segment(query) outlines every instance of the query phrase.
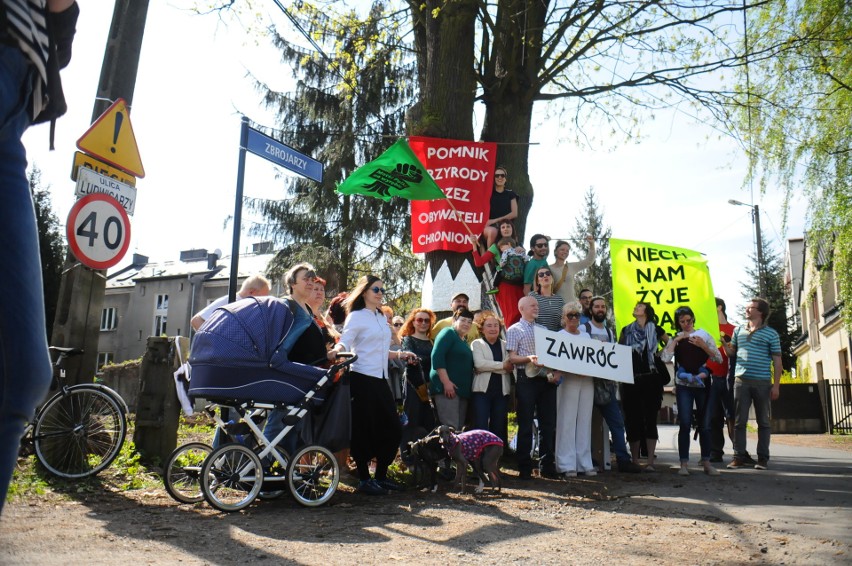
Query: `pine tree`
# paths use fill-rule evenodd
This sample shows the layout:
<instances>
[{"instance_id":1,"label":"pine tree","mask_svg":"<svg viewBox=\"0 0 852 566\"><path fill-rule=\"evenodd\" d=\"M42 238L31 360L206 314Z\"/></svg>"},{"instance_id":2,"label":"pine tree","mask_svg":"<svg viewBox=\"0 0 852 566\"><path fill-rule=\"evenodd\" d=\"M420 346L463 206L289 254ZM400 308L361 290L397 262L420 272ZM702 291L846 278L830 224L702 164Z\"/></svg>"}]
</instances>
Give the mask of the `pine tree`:
<instances>
[{"instance_id":1,"label":"pine tree","mask_svg":"<svg viewBox=\"0 0 852 566\"><path fill-rule=\"evenodd\" d=\"M788 371L795 367L796 358L792 351L792 346L798 337L800 332L791 316L789 307L791 299L789 286L785 283L785 267L783 258L768 239L762 233L763 243L763 262L762 269L758 262L755 254L751 256L752 261L751 266L746 268L746 273L749 279L745 282L741 282L744 288L742 297L747 301L760 295L760 277L761 271L764 283L764 298L769 302L771 311L766 324L778 332L780 338L782 353L782 367Z\"/></svg>"},{"instance_id":2,"label":"pine tree","mask_svg":"<svg viewBox=\"0 0 852 566\"><path fill-rule=\"evenodd\" d=\"M45 306L46 324L49 339L53 323L62 276L61 275L66 252L63 233L58 219L52 208L49 187L41 187L41 170L34 165L28 175L29 186L33 199L38 229L40 254L42 269Z\"/></svg>"},{"instance_id":3,"label":"pine tree","mask_svg":"<svg viewBox=\"0 0 852 566\"><path fill-rule=\"evenodd\" d=\"M286 181L286 198L279 200L245 199L249 209L259 212L265 221L253 227L250 233L274 239L282 248L270 269L270 275L278 274L297 261L311 261L328 281L328 291L347 289L364 273L373 272L385 279L389 301L408 294L422 282L423 263L410 254L410 218L407 200L397 198L389 202L358 196L339 195L334 188L354 169L378 156L403 133L404 113L414 97L414 68L401 63L401 38L383 26L384 8L377 2L363 19L353 12L337 15L303 4L291 12L321 50L305 50L272 29L270 38L299 82L294 93L276 92L257 80L255 84L267 107L275 111L277 129L265 132L324 163L323 183L300 178Z\"/></svg>"},{"instance_id":4,"label":"pine tree","mask_svg":"<svg viewBox=\"0 0 852 566\"><path fill-rule=\"evenodd\" d=\"M589 187L584 197L584 204L576 219L576 224L570 239L578 257L583 258L588 253L589 247L586 237L590 235L594 238L596 247L596 258L594 264L579 274L575 281L575 295L579 296L580 289L587 288L592 290L594 294L606 297L609 305L612 301L612 272L609 245L609 239L611 235L611 228L604 224L603 211L598 201L594 187Z\"/></svg>"}]
</instances>

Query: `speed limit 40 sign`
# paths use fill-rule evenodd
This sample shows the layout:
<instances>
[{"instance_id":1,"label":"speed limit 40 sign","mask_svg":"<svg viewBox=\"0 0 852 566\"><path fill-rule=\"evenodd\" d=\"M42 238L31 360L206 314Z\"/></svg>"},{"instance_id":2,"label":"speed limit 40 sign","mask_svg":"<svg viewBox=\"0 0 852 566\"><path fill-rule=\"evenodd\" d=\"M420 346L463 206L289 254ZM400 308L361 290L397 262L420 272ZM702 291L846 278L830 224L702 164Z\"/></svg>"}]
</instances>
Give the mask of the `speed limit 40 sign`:
<instances>
[{"instance_id":1,"label":"speed limit 40 sign","mask_svg":"<svg viewBox=\"0 0 852 566\"><path fill-rule=\"evenodd\" d=\"M128 249L130 241L130 221L125 209L111 196L104 194L91 194L78 200L71 209L66 224L67 239L72 252L81 263L94 269L106 269L115 265L122 259Z\"/></svg>"}]
</instances>

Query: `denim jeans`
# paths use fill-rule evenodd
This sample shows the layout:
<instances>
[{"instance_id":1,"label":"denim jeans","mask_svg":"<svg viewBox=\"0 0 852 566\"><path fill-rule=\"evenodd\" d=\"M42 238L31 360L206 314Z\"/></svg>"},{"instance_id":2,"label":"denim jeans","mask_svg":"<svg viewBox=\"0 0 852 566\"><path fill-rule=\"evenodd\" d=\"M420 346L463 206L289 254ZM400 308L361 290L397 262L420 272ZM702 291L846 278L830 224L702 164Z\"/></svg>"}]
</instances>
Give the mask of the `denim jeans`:
<instances>
[{"instance_id":1,"label":"denim jeans","mask_svg":"<svg viewBox=\"0 0 852 566\"><path fill-rule=\"evenodd\" d=\"M503 441L505 446L508 446L508 441L505 437L507 425L508 397L503 395L502 388L496 392L475 392L472 394L471 401L473 412L473 425L475 429L480 429L487 430L500 437Z\"/></svg>"},{"instance_id":2,"label":"denim jeans","mask_svg":"<svg viewBox=\"0 0 852 566\"><path fill-rule=\"evenodd\" d=\"M708 394L707 408L705 417L707 421L706 426L710 436L710 450L711 456L723 457L724 453L724 446L727 429L725 420L734 418L734 411L733 390L729 388L727 378L713 376L711 380L711 385Z\"/></svg>"},{"instance_id":3,"label":"denim jeans","mask_svg":"<svg viewBox=\"0 0 852 566\"><path fill-rule=\"evenodd\" d=\"M557 386L542 378L529 378L524 375L519 375L516 386L516 405L518 429L517 446L517 456L518 468L521 473L531 473L533 466L531 454L532 448L533 420L537 417L539 428L539 447L540 469L545 472L555 472L555 437L556 415L556 396Z\"/></svg>"},{"instance_id":4,"label":"denim jeans","mask_svg":"<svg viewBox=\"0 0 852 566\"><path fill-rule=\"evenodd\" d=\"M625 437L625 429L623 413L617 398L613 395L609 403L605 405L594 405L600 412L602 417L606 422L611 434L612 444L612 449L616 456L617 461L624 463L631 462L632 458L627 449Z\"/></svg>"},{"instance_id":5,"label":"denim jeans","mask_svg":"<svg viewBox=\"0 0 852 566\"><path fill-rule=\"evenodd\" d=\"M35 213L26 172L26 153L20 138L31 122L28 109L31 69L20 50L0 43L0 243L0 264L4 267L0 279L0 512L15 465L19 446L26 422L32 418L36 406L44 397L50 384L52 373L47 344L42 276Z\"/></svg>"},{"instance_id":6,"label":"denim jeans","mask_svg":"<svg viewBox=\"0 0 852 566\"><path fill-rule=\"evenodd\" d=\"M735 383L734 388L735 409L736 413L734 450L736 456L743 456L747 455L746 438L746 426L748 421L750 406L754 403L755 417L758 428L758 442L756 452L759 459L769 460L769 449L771 433L770 414L770 397L772 382L765 380L752 380L738 378Z\"/></svg>"},{"instance_id":7,"label":"denim jeans","mask_svg":"<svg viewBox=\"0 0 852 566\"><path fill-rule=\"evenodd\" d=\"M699 429L699 442L702 461L709 461L710 457L709 432L705 416L708 391L707 387L690 387L680 385L676 387L676 394L679 426L678 447L680 462L685 463L689 461L689 454L693 413L693 405L697 410L697 421Z\"/></svg>"}]
</instances>

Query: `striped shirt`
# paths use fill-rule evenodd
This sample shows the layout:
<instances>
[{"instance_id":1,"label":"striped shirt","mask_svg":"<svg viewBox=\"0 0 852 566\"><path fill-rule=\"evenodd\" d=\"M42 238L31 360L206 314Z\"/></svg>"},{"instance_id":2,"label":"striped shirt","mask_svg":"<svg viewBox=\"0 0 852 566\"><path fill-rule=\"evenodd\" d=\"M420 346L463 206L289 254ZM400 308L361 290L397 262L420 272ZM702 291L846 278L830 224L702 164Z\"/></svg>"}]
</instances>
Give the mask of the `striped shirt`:
<instances>
[{"instance_id":1,"label":"striped shirt","mask_svg":"<svg viewBox=\"0 0 852 566\"><path fill-rule=\"evenodd\" d=\"M780 337L772 327L764 326L753 332L749 333L745 327L738 327L734 333L732 343L736 349L736 359L735 376L738 378L771 381L772 377L772 355L781 355Z\"/></svg>"},{"instance_id":2,"label":"striped shirt","mask_svg":"<svg viewBox=\"0 0 852 566\"><path fill-rule=\"evenodd\" d=\"M535 324L522 319L508 328L507 335L507 343L506 347L508 352L513 352L520 356L529 356L535 354ZM523 372L526 364L522 363L515 366L517 370Z\"/></svg>"},{"instance_id":3,"label":"striped shirt","mask_svg":"<svg viewBox=\"0 0 852 566\"><path fill-rule=\"evenodd\" d=\"M38 116L46 103L44 88L47 82L47 63L49 52L49 43L46 18L46 0L2 0L6 14L7 26L6 32L16 40L19 47L29 61L37 71L39 79L34 83L32 117Z\"/></svg>"},{"instance_id":4,"label":"striped shirt","mask_svg":"<svg viewBox=\"0 0 852 566\"><path fill-rule=\"evenodd\" d=\"M537 301L539 306L539 313L535 322L551 331L558 331L561 329L562 309L565 303L564 298L559 295L544 296L532 291L529 296L533 296Z\"/></svg>"}]
</instances>

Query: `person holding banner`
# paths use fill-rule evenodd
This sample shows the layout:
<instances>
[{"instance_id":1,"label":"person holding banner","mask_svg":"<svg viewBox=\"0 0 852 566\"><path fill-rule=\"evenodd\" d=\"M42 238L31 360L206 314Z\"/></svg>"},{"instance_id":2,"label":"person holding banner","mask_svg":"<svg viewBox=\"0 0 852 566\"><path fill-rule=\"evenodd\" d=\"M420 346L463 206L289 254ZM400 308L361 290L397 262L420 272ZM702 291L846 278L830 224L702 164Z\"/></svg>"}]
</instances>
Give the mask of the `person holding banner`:
<instances>
[{"instance_id":1,"label":"person holding banner","mask_svg":"<svg viewBox=\"0 0 852 566\"><path fill-rule=\"evenodd\" d=\"M557 380L561 377L562 381L557 390L556 437L556 470L563 478L576 477L579 472L589 477L597 474L592 460L591 447L591 430L594 394L593 377L565 372L554 371L554 376ZM582 307L579 302L573 301L565 305L562 312L563 320L563 328L560 332L573 336L590 339L589 334L580 329L580 319Z\"/></svg>"},{"instance_id":2,"label":"person holding banner","mask_svg":"<svg viewBox=\"0 0 852 566\"><path fill-rule=\"evenodd\" d=\"M586 238L589 245L587 256L583 260L576 262L568 262L567 260L570 250L570 245L567 241L561 240L557 240L554 250L555 262L549 266L554 276L553 291L561 296L566 303L576 300L574 284L574 279L579 272L589 267L594 263L596 256L595 240L590 234Z\"/></svg>"},{"instance_id":3,"label":"person holding banner","mask_svg":"<svg viewBox=\"0 0 852 566\"><path fill-rule=\"evenodd\" d=\"M489 218L483 231L486 241L486 249L491 247L498 238L501 229L500 224L503 221L510 221L518 217L518 195L514 192L505 188L507 181L507 170L501 166L497 166L494 172L494 188L491 196Z\"/></svg>"},{"instance_id":4,"label":"person holding banner","mask_svg":"<svg viewBox=\"0 0 852 566\"><path fill-rule=\"evenodd\" d=\"M705 413L707 405L707 377L709 373L705 365L708 359L720 364L722 358L714 340L706 331L694 328L695 314L689 306L682 306L676 309L674 319L675 327L678 331L675 337L668 342L661 355L662 360L666 362L675 359L676 391L679 424L678 445L680 461L679 475L688 476L689 449L694 406L697 410L697 421L702 465L707 475L719 475L719 471L710 463L710 440Z\"/></svg>"},{"instance_id":5,"label":"person holding banner","mask_svg":"<svg viewBox=\"0 0 852 566\"><path fill-rule=\"evenodd\" d=\"M634 322L624 327L620 334L619 343L632 347L634 384L622 384L622 400L625 416L626 434L631 453L633 463L639 465L640 442L644 437L647 448L648 461L645 471L654 472L655 449L658 439L657 420L662 401L663 388L670 378L666 367L658 368L657 359L658 343L668 343L670 336L656 324L657 318L651 305L640 301L633 310Z\"/></svg>"}]
</instances>

